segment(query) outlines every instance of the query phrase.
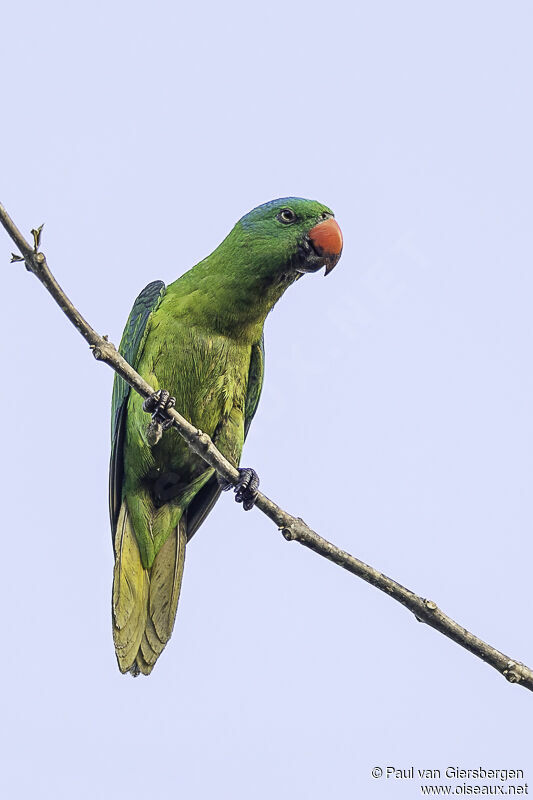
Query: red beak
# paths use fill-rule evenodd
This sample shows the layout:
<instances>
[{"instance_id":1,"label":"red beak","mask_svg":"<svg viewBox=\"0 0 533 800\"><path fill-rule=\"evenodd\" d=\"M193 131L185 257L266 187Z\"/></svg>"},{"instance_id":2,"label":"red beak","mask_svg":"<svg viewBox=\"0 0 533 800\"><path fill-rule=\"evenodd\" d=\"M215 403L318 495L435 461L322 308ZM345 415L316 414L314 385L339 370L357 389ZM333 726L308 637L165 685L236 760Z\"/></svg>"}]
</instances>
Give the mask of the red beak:
<instances>
[{"instance_id":1,"label":"red beak","mask_svg":"<svg viewBox=\"0 0 533 800\"><path fill-rule=\"evenodd\" d=\"M334 267L340 258L343 246L343 239L341 230L335 219L331 217L319 223L310 230L308 235L314 248L318 254L325 257L327 261L325 274L327 275Z\"/></svg>"}]
</instances>

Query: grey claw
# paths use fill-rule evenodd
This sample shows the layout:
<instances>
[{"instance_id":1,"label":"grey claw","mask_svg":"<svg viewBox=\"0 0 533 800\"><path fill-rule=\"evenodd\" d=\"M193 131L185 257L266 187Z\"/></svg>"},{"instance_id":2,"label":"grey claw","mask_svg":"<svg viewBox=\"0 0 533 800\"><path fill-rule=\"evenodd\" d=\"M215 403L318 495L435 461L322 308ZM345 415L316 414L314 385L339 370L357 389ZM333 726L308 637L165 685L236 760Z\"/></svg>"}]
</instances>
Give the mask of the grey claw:
<instances>
[{"instance_id":1,"label":"grey claw","mask_svg":"<svg viewBox=\"0 0 533 800\"><path fill-rule=\"evenodd\" d=\"M235 485L227 481L217 475L217 481L222 491L228 491L233 488L237 496L235 498L236 502L242 503L245 510L250 510L254 505L257 498L259 483L259 478L256 472L250 468L239 468L239 479Z\"/></svg>"},{"instance_id":2,"label":"grey claw","mask_svg":"<svg viewBox=\"0 0 533 800\"><path fill-rule=\"evenodd\" d=\"M158 399L158 393L156 392L144 400L142 408L147 413L151 413L157 405Z\"/></svg>"},{"instance_id":3,"label":"grey claw","mask_svg":"<svg viewBox=\"0 0 533 800\"><path fill-rule=\"evenodd\" d=\"M239 468L240 479L235 486L236 502L243 504L244 510L251 510L256 502L259 484L259 478L256 472L250 468Z\"/></svg>"},{"instance_id":4,"label":"grey claw","mask_svg":"<svg viewBox=\"0 0 533 800\"><path fill-rule=\"evenodd\" d=\"M175 406L175 398L171 396L167 390L158 390L143 401L143 410L147 413L151 413L152 420L147 429L147 435L148 443L152 446L158 443L161 438L163 431L168 430L173 424L173 420L167 416L167 412Z\"/></svg>"}]
</instances>

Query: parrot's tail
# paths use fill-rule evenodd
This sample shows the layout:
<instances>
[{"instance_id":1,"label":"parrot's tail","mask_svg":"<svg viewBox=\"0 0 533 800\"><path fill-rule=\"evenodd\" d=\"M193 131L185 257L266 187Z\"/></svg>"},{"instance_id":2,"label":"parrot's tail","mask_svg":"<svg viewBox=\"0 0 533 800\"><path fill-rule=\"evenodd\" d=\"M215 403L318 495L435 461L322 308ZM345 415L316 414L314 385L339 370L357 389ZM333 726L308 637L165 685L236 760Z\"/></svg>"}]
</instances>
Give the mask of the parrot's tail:
<instances>
[{"instance_id":1,"label":"parrot's tail","mask_svg":"<svg viewBox=\"0 0 533 800\"><path fill-rule=\"evenodd\" d=\"M185 519L181 520L160 549L150 570L146 570L142 565L140 552L125 502L122 502L115 535L115 561L112 602L113 612L113 635L117 659L121 673L131 672L135 676L140 673L148 675L171 636L176 614L182 578L187 537Z\"/></svg>"}]
</instances>

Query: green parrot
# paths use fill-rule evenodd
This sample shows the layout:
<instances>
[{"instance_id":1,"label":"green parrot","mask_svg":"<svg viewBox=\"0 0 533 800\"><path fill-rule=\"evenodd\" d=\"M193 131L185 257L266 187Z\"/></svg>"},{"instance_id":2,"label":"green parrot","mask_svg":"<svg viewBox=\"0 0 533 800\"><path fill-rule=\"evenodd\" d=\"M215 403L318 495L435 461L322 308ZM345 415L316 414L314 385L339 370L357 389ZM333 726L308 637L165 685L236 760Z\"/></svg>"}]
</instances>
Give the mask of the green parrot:
<instances>
[{"instance_id":1,"label":"green parrot","mask_svg":"<svg viewBox=\"0 0 533 800\"><path fill-rule=\"evenodd\" d=\"M172 634L180 590L186 545L208 515L223 489L233 488L220 482L214 470L190 450L171 424L166 411L174 405L194 425L209 435L218 449L236 467L261 394L264 368L263 326L268 313L287 288L306 272L315 272L325 265L325 275L333 269L342 252L342 234L331 210L318 202L293 197L274 200L252 210L237 223L218 249L167 287L160 281L151 282L136 299L121 339L120 353L156 391L145 403L119 376L115 376L112 401L112 445L110 465L110 514L115 556L112 602L113 636L120 671L148 675ZM235 487L236 498L247 510L253 507L260 481L252 469L239 469L240 480Z\"/></svg>"}]
</instances>

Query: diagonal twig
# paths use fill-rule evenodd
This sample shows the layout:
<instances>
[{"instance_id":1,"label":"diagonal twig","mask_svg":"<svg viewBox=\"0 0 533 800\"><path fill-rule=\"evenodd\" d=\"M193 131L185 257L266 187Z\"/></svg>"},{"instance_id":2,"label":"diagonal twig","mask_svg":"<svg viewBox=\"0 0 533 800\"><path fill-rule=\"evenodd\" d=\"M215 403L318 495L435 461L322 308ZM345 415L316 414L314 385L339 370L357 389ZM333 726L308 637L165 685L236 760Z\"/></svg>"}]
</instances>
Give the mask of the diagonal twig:
<instances>
[{"instance_id":1,"label":"diagonal twig","mask_svg":"<svg viewBox=\"0 0 533 800\"><path fill-rule=\"evenodd\" d=\"M296 541L366 581L406 607L416 618L448 637L500 672L509 682L519 684L533 692L533 671L525 665L512 659L480 639L442 612L433 601L422 598L392 579L329 542L313 530L300 518L293 517L259 491L255 505L274 522L287 541ZM49 269L44 255L39 249L42 226L32 231L34 242L33 247L24 237L0 203L0 221L23 256L12 255L12 261L24 261L26 268L39 279L90 346L96 359L107 364L145 399L153 394L153 388L130 366L106 337L102 337L87 323L62 290ZM208 435L195 427L174 409L169 409L168 414L172 419L174 426L192 449L224 479L234 484L239 480L239 473L216 448Z\"/></svg>"}]
</instances>

